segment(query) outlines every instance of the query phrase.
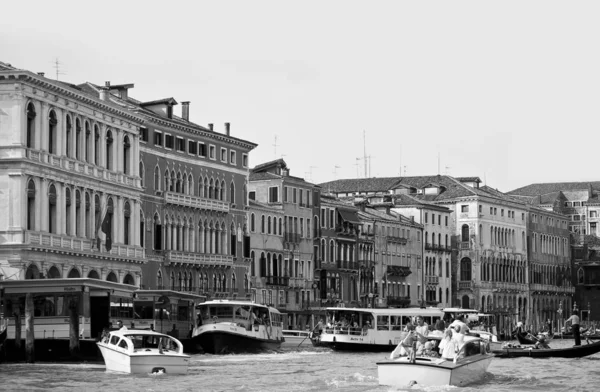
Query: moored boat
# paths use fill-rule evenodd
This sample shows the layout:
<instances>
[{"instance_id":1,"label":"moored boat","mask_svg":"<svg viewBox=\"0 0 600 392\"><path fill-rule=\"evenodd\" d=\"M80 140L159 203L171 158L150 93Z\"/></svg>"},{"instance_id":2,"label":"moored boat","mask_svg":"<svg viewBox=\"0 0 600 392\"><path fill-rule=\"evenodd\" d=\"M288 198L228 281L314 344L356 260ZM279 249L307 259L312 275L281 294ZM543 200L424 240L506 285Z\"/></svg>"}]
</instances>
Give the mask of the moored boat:
<instances>
[{"instance_id":1,"label":"moored boat","mask_svg":"<svg viewBox=\"0 0 600 392\"><path fill-rule=\"evenodd\" d=\"M122 329L108 332L97 344L105 361L106 370L111 371L135 374L165 373L170 374L187 374L190 356L183 354L183 345L179 340L171 336L148 330L139 330L122 328Z\"/></svg>"},{"instance_id":2,"label":"moored boat","mask_svg":"<svg viewBox=\"0 0 600 392\"><path fill-rule=\"evenodd\" d=\"M494 356L487 351L487 342L480 338L467 336L464 344L453 360L439 358L416 356L412 362L407 355L393 360L377 362L379 384L396 387L402 387L411 386L415 384L423 386L440 386L449 385L462 387L484 379L487 370Z\"/></svg>"},{"instance_id":3,"label":"moored boat","mask_svg":"<svg viewBox=\"0 0 600 392\"><path fill-rule=\"evenodd\" d=\"M582 345L563 348L542 348L538 349L533 346L517 346L506 344L502 349L493 351L493 354L497 357L503 358L520 357L545 358L557 357L564 358L577 358L592 355L600 352L600 341L596 342L583 344Z\"/></svg>"},{"instance_id":4,"label":"moored boat","mask_svg":"<svg viewBox=\"0 0 600 392\"><path fill-rule=\"evenodd\" d=\"M213 300L200 304L196 308L198 314L197 323L192 332L192 338L202 349L206 353L217 354L254 352L279 349L284 340L282 324L283 315L276 309L268 306L246 301Z\"/></svg>"}]
</instances>

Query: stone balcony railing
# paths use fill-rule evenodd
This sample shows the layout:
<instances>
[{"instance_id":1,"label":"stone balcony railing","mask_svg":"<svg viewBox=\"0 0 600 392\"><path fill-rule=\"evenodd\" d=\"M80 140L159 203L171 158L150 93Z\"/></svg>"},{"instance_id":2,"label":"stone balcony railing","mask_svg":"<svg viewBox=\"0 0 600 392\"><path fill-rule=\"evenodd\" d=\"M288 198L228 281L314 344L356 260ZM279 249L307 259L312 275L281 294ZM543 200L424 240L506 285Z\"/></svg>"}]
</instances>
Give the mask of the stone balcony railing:
<instances>
[{"instance_id":1,"label":"stone balcony railing","mask_svg":"<svg viewBox=\"0 0 600 392\"><path fill-rule=\"evenodd\" d=\"M427 284L434 285L438 285L439 283L439 276L432 275L428 275L427 277L426 275L425 283Z\"/></svg>"},{"instance_id":2,"label":"stone balcony railing","mask_svg":"<svg viewBox=\"0 0 600 392\"><path fill-rule=\"evenodd\" d=\"M459 290L463 290L465 289L469 290L470 288L472 291L473 287L473 282L471 281L459 281Z\"/></svg>"},{"instance_id":3,"label":"stone balcony railing","mask_svg":"<svg viewBox=\"0 0 600 392\"><path fill-rule=\"evenodd\" d=\"M218 265L233 265L233 256L229 255L211 254L196 253L176 251L165 251L165 261L176 264L199 265L213 266Z\"/></svg>"},{"instance_id":4,"label":"stone balcony railing","mask_svg":"<svg viewBox=\"0 0 600 392\"><path fill-rule=\"evenodd\" d=\"M138 246L119 244L113 244L110 251L106 251L104 244L101 244L101 250L97 250L95 241L91 239L75 237L44 232L26 231L25 243L41 249L58 249L80 253L89 253L109 255L112 257L145 260L145 249Z\"/></svg>"},{"instance_id":5,"label":"stone balcony railing","mask_svg":"<svg viewBox=\"0 0 600 392\"><path fill-rule=\"evenodd\" d=\"M230 209L230 206L228 202L210 199L203 198L191 195L182 194L168 191L164 193L164 199L166 203L176 205L206 210L222 212L228 213Z\"/></svg>"},{"instance_id":6,"label":"stone balcony railing","mask_svg":"<svg viewBox=\"0 0 600 392\"><path fill-rule=\"evenodd\" d=\"M77 173L97 179L100 179L117 184L135 187L140 187L140 179L136 177L122 173L111 171L101 167L88 163L80 161L64 156L57 156L44 151L29 149L27 151L27 159L54 167L59 168L71 173Z\"/></svg>"}]
</instances>

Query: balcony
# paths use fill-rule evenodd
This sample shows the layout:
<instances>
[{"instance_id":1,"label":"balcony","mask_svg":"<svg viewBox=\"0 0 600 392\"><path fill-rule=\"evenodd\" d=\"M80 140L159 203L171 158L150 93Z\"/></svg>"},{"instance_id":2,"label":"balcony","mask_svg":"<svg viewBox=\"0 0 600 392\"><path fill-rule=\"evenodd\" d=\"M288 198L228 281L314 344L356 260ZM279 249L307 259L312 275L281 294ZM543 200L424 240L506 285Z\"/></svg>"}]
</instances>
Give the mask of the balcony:
<instances>
[{"instance_id":1,"label":"balcony","mask_svg":"<svg viewBox=\"0 0 600 392\"><path fill-rule=\"evenodd\" d=\"M359 268L364 269L369 269L373 267L375 263L373 260L360 260L358 261L359 265Z\"/></svg>"},{"instance_id":2,"label":"balcony","mask_svg":"<svg viewBox=\"0 0 600 392\"><path fill-rule=\"evenodd\" d=\"M408 307L411 303L411 298L407 296L387 296L386 298L387 302L387 306L392 307Z\"/></svg>"},{"instance_id":3,"label":"balcony","mask_svg":"<svg viewBox=\"0 0 600 392\"><path fill-rule=\"evenodd\" d=\"M165 258L168 263L176 264L213 266L218 265L233 265L233 256L229 255L209 254L193 253L177 251L165 251Z\"/></svg>"},{"instance_id":4,"label":"balcony","mask_svg":"<svg viewBox=\"0 0 600 392\"><path fill-rule=\"evenodd\" d=\"M459 245L459 249L462 250L470 250L471 248L471 243L468 241L464 242L460 242Z\"/></svg>"},{"instance_id":5,"label":"balcony","mask_svg":"<svg viewBox=\"0 0 600 392\"><path fill-rule=\"evenodd\" d=\"M352 270L358 270L359 268L359 263L355 261L347 261L337 260L336 262L337 266L339 269Z\"/></svg>"},{"instance_id":6,"label":"balcony","mask_svg":"<svg viewBox=\"0 0 600 392\"><path fill-rule=\"evenodd\" d=\"M56 156L44 151L27 149L27 159L31 161L38 162L55 168L59 168L69 173L77 173L85 176L103 180L117 184L140 188L140 179L123 173L110 171L100 167L64 156Z\"/></svg>"},{"instance_id":7,"label":"balcony","mask_svg":"<svg viewBox=\"0 0 600 392\"><path fill-rule=\"evenodd\" d=\"M301 240L301 238L300 234L288 232L284 232L284 240L285 242L299 244Z\"/></svg>"},{"instance_id":8,"label":"balcony","mask_svg":"<svg viewBox=\"0 0 600 392\"><path fill-rule=\"evenodd\" d=\"M426 284L433 285L438 285L439 283L439 276L431 275L427 276L426 275L425 282Z\"/></svg>"},{"instance_id":9,"label":"balcony","mask_svg":"<svg viewBox=\"0 0 600 392\"><path fill-rule=\"evenodd\" d=\"M95 254L99 256L108 257L132 259L138 259L142 262L145 258L145 249L138 246L118 244L113 244L111 251L106 251L103 244L101 245L102 251L97 249L95 241L91 239L68 236L43 232L26 231L25 243L41 250L51 249L55 250L58 249L75 254Z\"/></svg>"},{"instance_id":10,"label":"balcony","mask_svg":"<svg viewBox=\"0 0 600 392\"><path fill-rule=\"evenodd\" d=\"M387 236L386 239L388 243L400 244L401 245L406 245L408 241L406 238L400 237L393 237Z\"/></svg>"},{"instance_id":11,"label":"balcony","mask_svg":"<svg viewBox=\"0 0 600 392\"><path fill-rule=\"evenodd\" d=\"M354 229L350 226L346 225L337 225L335 229L335 231L338 236L345 237L353 238L357 236L357 234Z\"/></svg>"},{"instance_id":12,"label":"balcony","mask_svg":"<svg viewBox=\"0 0 600 392\"><path fill-rule=\"evenodd\" d=\"M425 250L433 250L432 244L430 243L425 243Z\"/></svg>"},{"instance_id":13,"label":"balcony","mask_svg":"<svg viewBox=\"0 0 600 392\"><path fill-rule=\"evenodd\" d=\"M220 212L228 213L230 209L228 202L203 198L191 195L187 195L168 191L164 193L164 199L165 203L175 205Z\"/></svg>"},{"instance_id":14,"label":"balcony","mask_svg":"<svg viewBox=\"0 0 600 392\"><path fill-rule=\"evenodd\" d=\"M459 290L472 290L473 288L473 282L471 281L460 281L459 284Z\"/></svg>"},{"instance_id":15,"label":"balcony","mask_svg":"<svg viewBox=\"0 0 600 392\"><path fill-rule=\"evenodd\" d=\"M277 276L267 276L266 279L266 285L279 286L288 286L289 284L289 277Z\"/></svg>"},{"instance_id":16,"label":"balcony","mask_svg":"<svg viewBox=\"0 0 600 392\"><path fill-rule=\"evenodd\" d=\"M306 280L302 277L289 277L289 287L296 288L305 288L306 282Z\"/></svg>"},{"instance_id":17,"label":"balcony","mask_svg":"<svg viewBox=\"0 0 600 392\"><path fill-rule=\"evenodd\" d=\"M387 274L388 276L392 276L405 277L411 274L412 272L409 267L403 266L396 266L388 265L387 268Z\"/></svg>"}]
</instances>

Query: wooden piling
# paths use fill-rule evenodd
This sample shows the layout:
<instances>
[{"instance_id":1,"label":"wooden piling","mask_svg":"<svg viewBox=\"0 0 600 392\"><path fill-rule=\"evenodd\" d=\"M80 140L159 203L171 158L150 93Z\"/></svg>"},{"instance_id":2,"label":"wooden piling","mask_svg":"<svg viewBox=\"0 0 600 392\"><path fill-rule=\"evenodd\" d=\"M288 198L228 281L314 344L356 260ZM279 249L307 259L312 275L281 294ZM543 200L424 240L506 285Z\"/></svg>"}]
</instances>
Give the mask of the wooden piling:
<instances>
[{"instance_id":1,"label":"wooden piling","mask_svg":"<svg viewBox=\"0 0 600 392\"><path fill-rule=\"evenodd\" d=\"M15 351L20 358L21 352L21 334L22 330L21 325L21 320L20 307L18 302L14 311L15 325L15 338L14 345Z\"/></svg>"},{"instance_id":2,"label":"wooden piling","mask_svg":"<svg viewBox=\"0 0 600 392\"><path fill-rule=\"evenodd\" d=\"M33 293L26 293L25 312L25 316L26 338L25 348L26 350L25 354L27 363L33 363L35 360L35 354L34 345L35 341L34 330L34 308Z\"/></svg>"},{"instance_id":3,"label":"wooden piling","mask_svg":"<svg viewBox=\"0 0 600 392\"><path fill-rule=\"evenodd\" d=\"M72 357L79 357L80 352L79 335L79 319L78 302L76 298L71 298L69 305L70 317L69 340L69 351Z\"/></svg>"}]
</instances>

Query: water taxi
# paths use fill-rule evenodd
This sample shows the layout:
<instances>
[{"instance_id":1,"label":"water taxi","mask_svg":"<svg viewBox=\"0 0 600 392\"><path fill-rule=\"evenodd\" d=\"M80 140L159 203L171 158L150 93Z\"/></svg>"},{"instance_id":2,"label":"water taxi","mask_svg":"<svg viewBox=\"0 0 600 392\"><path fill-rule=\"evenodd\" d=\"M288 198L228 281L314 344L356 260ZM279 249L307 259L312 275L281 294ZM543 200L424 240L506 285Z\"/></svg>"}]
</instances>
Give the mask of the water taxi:
<instances>
[{"instance_id":1,"label":"water taxi","mask_svg":"<svg viewBox=\"0 0 600 392\"><path fill-rule=\"evenodd\" d=\"M282 331L285 341L281 344L281 348L305 348L312 347L316 344L313 341L314 337L312 332L308 331L298 330L284 330Z\"/></svg>"},{"instance_id":2,"label":"water taxi","mask_svg":"<svg viewBox=\"0 0 600 392\"><path fill-rule=\"evenodd\" d=\"M361 308L326 308L328 319L328 324L320 336L320 345L337 350L368 351L391 351L406 335L404 328L408 322L412 322L416 316L422 316L428 325L432 326L445 315L440 308L391 308L383 309Z\"/></svg>"},{"instance_id":3,"label":"water taxi","mask_svg":"<svg viewBox=\"0 0 600 392\"><path fill-rule=\"evenodd\" d=\"M108 371L138 374L164 373L171 374L187 374L190 357L184 354L182 343L176 338L150 330L123 329L108 332L97 344L104 359Z\"/></svg>"},{"instance_id":4,"label":"water taxi","mask_svg":"<svg viewBox=\"0 0 600 392\"><path fill-rule=\"evenodd\" d=\"M379 384L388 386L401 387L411 386L416 384L422 386L442 386L449 385L462 387L484 379L487 370L494 356L487 349L487 342L478 337L465 336L464 344L452 360L437 357L423 356L417 356L412 360L405 356L392 360L377 362Z\"/></svg>"},{"instance_id":5,"label":"water taxi","mask_svg":"<svg viewBox=\"0 0 600 392\"><path fill-rule=\"evenodd\" d=\"M285 339L283 335L283 315L276 309L272 307L247 301L211 300L196 306L197 320L192 332L192 339L207 353L216 354L253 352L279 349Z\"/></svg>"}]
</instances>

